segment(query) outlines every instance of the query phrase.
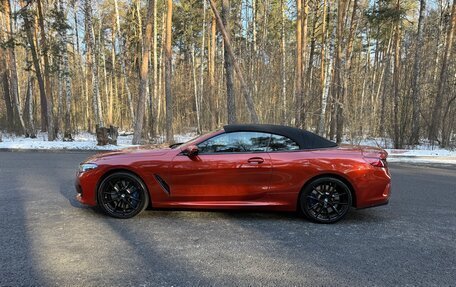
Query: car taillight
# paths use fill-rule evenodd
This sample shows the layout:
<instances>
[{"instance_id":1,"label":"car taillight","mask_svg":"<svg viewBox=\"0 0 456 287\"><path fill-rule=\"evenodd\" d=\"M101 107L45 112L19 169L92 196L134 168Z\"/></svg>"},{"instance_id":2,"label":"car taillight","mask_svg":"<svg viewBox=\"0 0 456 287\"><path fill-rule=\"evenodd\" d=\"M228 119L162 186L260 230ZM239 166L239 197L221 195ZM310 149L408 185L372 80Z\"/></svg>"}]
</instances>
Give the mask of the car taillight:
<instances>
[{"instance_id":1,"label":"car taillight","mask_svg":"<svg viewBox=\"0 0 456 287\"><path fill-rule=\"evenodd\" d=\"M370 158L365 158L366 161L373 166L376 167L386 168L387 166L386 159Z\"/></svg>"}]
</instances>

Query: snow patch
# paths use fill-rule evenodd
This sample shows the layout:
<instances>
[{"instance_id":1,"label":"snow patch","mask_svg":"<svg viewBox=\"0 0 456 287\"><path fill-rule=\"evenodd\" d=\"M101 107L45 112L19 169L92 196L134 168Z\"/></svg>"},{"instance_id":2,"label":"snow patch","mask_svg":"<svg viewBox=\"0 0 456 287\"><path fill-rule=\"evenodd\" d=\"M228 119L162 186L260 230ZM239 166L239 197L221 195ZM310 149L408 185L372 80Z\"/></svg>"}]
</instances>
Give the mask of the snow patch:
<instances>
[{"instance_id":1,"label":"snow patch","mask_svg":"<svg viewBox=\"0 0 456 287\"><path fill-rule=\"evenodd\" d=\"M83 132L79 133L74 136L74 141L70 142L66 142L61 140L51 141L47 141L47 133L38 133L36 138L32 139L21 136L17 136L10 134L3 134L3 140L0 144L0 149L21 149L28 150L26 149L37 150L116 150L136 146L131 144L133 135L124 132L120 132L117 140L118 145L97 146L96 136L87 132ZM190 134L176 135L175 138L175 142L185 142L195 137L195 134L188 133ZM164 138L161 137L156 140L163 142Z\"/></svg>"},{"instance_id":2,"label":"snow patch","mask_svg":"<svg viewBox=\"0 0 456 287\"><path fill-rule=\"evenodd\" d=\"M345 143L356 145L363 145L380 147L385 149L388 153L388 162L396 162L419 163L435 163L456 164L456 150L443 149L431 144L428 140L421 140L419 145L411 146L405 149L394 149L392 140L388 138L378 138L366 137L364 138L358 138L355 140L346 140Z\"/></svg>"},{"instance_id":3,"label":"snow patch","mask_svg":"<svg viewBox=\"0 0 456 287\"><path fill-rule=\"evenodd\" d=\"M86 132L80 132L74 136L74 141L70 142L65 142L60 139L55 141L47 141L47 133L40 132L35 139L3 133L3 140L0 144L0 149L27 150L97 150L104 151L121 149L136 146L131 144L133 136L132 133L124 132L119 132L118 141L118 145L97 146L96 135ZM433 163L456 164L456 150L450 150L438 148L425 142L423 144L415 146L411 149L392 149L392 143L390 139L376 138L366 138L355 141L345 141L345 143L360 145L376 146L384 148L389 153L388 162L395 162L420 163ZM188 141L197 135L193 132L175 135L175 142L184 142ZM159 143L165 142L165 137L159 137L155 140Z\"/></svg>"}]
</instances>

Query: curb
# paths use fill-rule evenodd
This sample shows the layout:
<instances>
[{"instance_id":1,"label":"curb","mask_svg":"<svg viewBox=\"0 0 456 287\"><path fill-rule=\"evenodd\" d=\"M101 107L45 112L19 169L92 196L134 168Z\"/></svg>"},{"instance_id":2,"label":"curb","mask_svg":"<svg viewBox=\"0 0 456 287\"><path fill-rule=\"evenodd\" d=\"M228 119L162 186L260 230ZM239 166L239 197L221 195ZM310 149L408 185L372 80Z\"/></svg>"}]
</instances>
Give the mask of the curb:
<instances>
[{"instance_id":1,"label":"curb","mask_svg":"<svg viewBox=\"0 0 456 287\"><path fill-rule=\"evenodd\" d=\"M388 159L418 159L427 160L425 159L434 160L441 160L452 161L456 161L456 156L449 156L429 155L395 155L389 154L388 157Z\"/></svg>"},{"instance_id":2,"label":"curb","mask_svg":"<svg viewBox=\"0 0 456 287\"><path fill-rule=\"evenodd\" d=\"M388 162L390 163L394 163L425 164L435 164L452 165L456 165L456 157L433 156L388 156Z\"/></svg>"}]
</instances>

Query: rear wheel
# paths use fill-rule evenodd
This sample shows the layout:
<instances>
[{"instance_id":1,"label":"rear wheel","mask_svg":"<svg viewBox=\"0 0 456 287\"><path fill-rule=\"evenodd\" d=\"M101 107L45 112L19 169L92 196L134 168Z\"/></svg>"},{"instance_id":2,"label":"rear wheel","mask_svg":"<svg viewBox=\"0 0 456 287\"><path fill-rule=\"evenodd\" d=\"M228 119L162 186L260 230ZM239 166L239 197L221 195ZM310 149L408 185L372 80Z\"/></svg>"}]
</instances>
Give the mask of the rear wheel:
<instances>
[{"instance_id":1,"label":"rear wheel","mask_svg":"<svg viewBox=\"0 0 456 287\"><path fill-rule=\"evenodd\" d=\"M339 221L347 214L352 204L352 197L350 189L345 183L338 179L331 177L323 177L315 180L306 186L301 195L300 202L301 211L311 220L318 223L333 223Z\"/></svg>"},{"instance_id":2,"label":"rear wheel","mask_svg":"<svg viewBox=\"0 0 456 287\"><path fill-rule=\"evenodd\" d=\"M143 182L135 175L125 172L117 172L106 177L101 183L98 192L98 201L99 205L104 212L112 217L121 218L131 218L144 210L149 200L147 190Z\"/></svg>"}]
</instances>

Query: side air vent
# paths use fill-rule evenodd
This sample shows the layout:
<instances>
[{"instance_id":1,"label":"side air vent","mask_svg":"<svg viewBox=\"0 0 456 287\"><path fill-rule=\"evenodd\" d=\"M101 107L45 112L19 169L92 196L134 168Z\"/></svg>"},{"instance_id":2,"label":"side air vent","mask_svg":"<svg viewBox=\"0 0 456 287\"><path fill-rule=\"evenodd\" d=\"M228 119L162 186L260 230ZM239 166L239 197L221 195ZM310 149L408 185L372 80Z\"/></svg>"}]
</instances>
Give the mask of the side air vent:
<instances>
[{"instance_id":1,"label":"side air vent","mask_svg":"<svg viewBox=\"0 0 456 287\"><path fill-rule=\"evenodd\" d=\"M170 194L170 190L169 185L165 182L166 181L157 174L154 174L155 178L162 188L164 192L166 192L169 196Z\"/></svg>"}]
</instances>

